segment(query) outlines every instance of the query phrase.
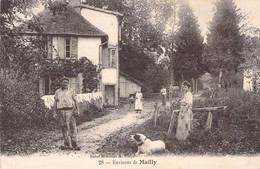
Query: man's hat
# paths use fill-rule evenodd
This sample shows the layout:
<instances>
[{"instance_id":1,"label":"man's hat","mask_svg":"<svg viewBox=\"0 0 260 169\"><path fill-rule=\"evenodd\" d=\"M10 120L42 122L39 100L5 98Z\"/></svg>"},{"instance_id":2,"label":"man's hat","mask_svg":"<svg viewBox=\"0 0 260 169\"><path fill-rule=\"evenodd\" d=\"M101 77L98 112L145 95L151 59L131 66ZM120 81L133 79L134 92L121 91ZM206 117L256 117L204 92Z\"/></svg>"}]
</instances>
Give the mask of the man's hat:
<instances>
[{"instance_id":1,"label":"man's hat","mask_svg":"<svg viewBox=\"0 0 260 169\"><path fill-rule=\"evenodd\" d=\"M61 83L64 79L65 80L69 82L69 78L65 77L64 77L63 78L62 77L60 81Z\"/></svg>"}]
</instances>

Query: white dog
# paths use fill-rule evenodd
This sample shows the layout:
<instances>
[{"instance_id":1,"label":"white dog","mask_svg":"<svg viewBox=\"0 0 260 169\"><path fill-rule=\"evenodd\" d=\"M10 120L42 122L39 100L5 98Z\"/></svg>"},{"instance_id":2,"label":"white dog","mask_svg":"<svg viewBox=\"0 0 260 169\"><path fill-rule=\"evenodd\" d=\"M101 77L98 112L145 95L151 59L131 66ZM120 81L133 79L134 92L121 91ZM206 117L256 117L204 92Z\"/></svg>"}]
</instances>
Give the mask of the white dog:
<instances>
[{"instance_id":1,"label":"white dog","mask_svg":"<svg viewBox=\"0 0 260 169\"><path fill-rule=\"evenodd\" d=\"M163 141L159 140L155 141L150 141L152 140L148 139L142 134L136 133L138 134L132 135L131 134L131 138L138 146L138 150L135 155L143 154L146 155L153 154L153 153L165 150L165 143Z\"/></svg>"}]
</instances>

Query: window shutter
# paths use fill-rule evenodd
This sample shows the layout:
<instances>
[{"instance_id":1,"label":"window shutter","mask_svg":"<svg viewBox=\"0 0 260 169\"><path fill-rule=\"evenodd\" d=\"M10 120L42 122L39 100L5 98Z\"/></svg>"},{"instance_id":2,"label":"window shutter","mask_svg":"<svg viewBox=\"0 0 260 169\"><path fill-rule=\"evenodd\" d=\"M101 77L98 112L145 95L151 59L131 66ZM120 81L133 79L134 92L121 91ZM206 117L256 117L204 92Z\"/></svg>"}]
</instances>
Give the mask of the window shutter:
<instances>
[{"instance_id":1,"label":"window shutter","mask_svg":"<svg viewBox=\"0 0 260 169\"><path fill-rule=\"evenodd\" d=\"M117 50L113 49L111 51L111 65L112 67L116 67L116 51Z\"/></svg>"},{"instance_id":2,"label":"window shutter","mask_svg":"<svg viewBox=\"0 0 260 169\"><path fill-rule=\"evenodd\" d=\"M41 78L39 78L39 90L40 96L43 96L45 92L44 89L43 85L44 87L44 80L41 76Z\"/></svg>"},{"instance_id":3,"label":"window shutter","mask_svg":"<svg viewBox=\"0 0 260 169\"><path fill-rule=\"evenodd\" d=\"M65 57L65 41L64 37L58 37L58 55L59 57L64 59Z\"/></svg>"},{"instance_id":4,"label":"window shutter","mask_svg":"<svg viewBox=\"0 0 260 169\"><path fill-rule=\"evenodd\" d=\"M77 59L78 57L78 41L77 37L71 37L71 58L73 58Z\"/></svg>"},{"instance_id":5,"label":"window shutter","mask_svg":"<svg viewBox=\"0 0 260 169\"><path fill-rule=\"evenodd\" d=\"M105 67L109 66L109 57L108 48L103 48L102 53L102 65Z\"/></svg>"},{"instance_id":6,"label":"window shutter","mask_svg":"<svg viewBox=\"0 0 260 169\"><path fill-rule=\"evenodd\" d=\"M47 36L47 50L48 54L47 52L47 58L50 58L51 60L52 56L52 45L53 47L52 40L52 36Z\"/></svg>"}]
</instances>

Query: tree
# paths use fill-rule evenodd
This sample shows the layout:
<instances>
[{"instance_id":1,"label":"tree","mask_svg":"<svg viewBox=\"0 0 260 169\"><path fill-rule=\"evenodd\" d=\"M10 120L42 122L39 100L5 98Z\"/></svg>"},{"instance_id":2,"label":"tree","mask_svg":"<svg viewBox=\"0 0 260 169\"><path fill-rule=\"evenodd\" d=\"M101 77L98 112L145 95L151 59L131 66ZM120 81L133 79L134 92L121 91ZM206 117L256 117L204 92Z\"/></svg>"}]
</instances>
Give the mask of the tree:
<instances>
[{"instance_id":1,"label":"tree","mask_svg":"<svg viewBox=\"0 0 260 169\"><path fill-rule=\"evenodd\" d=\"M122 51L121 49L119 57L120 67L120 71L121 71L128 74L137 79L143 82L142 74L144 73L149 65L153 63L153 59L151 58L143 52L142 51L138 51L134 48L128 45L124 46L123 45Z\"/></svg>"},{"instance_id":2,"label":"tree","mask_svg":"<svg viewBox=\"0 0 260 169\"><path fill-rule=\"evenodd\" d=\"M169 78L169 72L166 70L162 69L160 65L155 63L151 63L143 74L143 83L147 85L143 86L143 89L145 93L152 93L150 92L160 93L160 89L164 86L168 85L169 83L168 76Z\"/></svg>"},{"instance_id":3,"label":"tree","mask_svg":"<svg viewBox=\"0 0 260 169\"><path fill-rule=\"evenodd\" d=\"M221 87L223 73L231 71L237 71L238 66L243 62L242 52L244 43L244 39L241 30L240 24L242 17L239 13L239 11L236 6L233 0L218 0L215 5L216 6L216 10L210 23L209 29L209 33L207 36L207 44L206 49L204 55L204 60L210 73L214 75L219 75L218 86Z\"/></svg>"},{"instance_id":4,"label":"tree","mask_svg":"<svg viewBox=\"0 0 260 169\"><path fill-rule=\"evenodd\" d=\"M179 9L178 14L179 21L178 22L178 30L176 34L174 58L173 60L174 70L175 81L181 81L194 78L198 78L203 72L202 59L203 48L204 48L203 42L203 38L200 32L198 22L194 15L192 10L190 6L187 2L182 2Z\"/></svg>"},{"instance_id":5,"label":"tree","mask_svg":"<svg viewBox=\"0 0 260 169\"><path fill-rule=\"evenodd\" d=\"M28 122L23 124L31 124L34 120L35 124L41 116L42 111L40 111L41 105L38 92L38 72L37 65L44 59L45 53L41 48L41 44L43 40L41 36L34 38L26 38L19 36L18 30L16 29L16 25L24 21L18 14L23 14L26 16L32 15L32 10L30 10L42 1L40 0L35 1L33 0L19 0L15 1L9 0L1 1L1 43L0 48L1 52L0 63L0 94L1 116L3 120L2 127L15 126L19 127L24 119ZM34 28L38 27L36 23Z\"/></svg>"},{"instance_id":6,"label":"tree","mask_svg":"<svg viewBox=\"0 0 260 169\"><path fill-rule=\"evenodd\" d=\"M40 98L39 91L39 79L40 75L53 73L57 77L64 75L75 75L78 73L82 73L83 81L83 91L95 88L98 82L96 68L86 57L76 61L58 60L46 61L47 52L43 46L46 44L46 38L42 33L42 29L40 25L37 21L37 17L29 21L30 28L38 32L38 36L26 37L19 34L19 29L16 25L23 22L22 18L17 15L17 12L24 14L32 14L32 7L42 1L27 0L7 1L1 1L1 46L0 69L0 96L1 116L3 120L2 127L19 127L23 125L47 124L45 115L47 111L44 106L43 102ZM66 3L62 2L57 2L48 5L50 9L60 12L60 10L66 10Z\"/></svg>"},{"instance_id":7,"label":"tree","mask_svg":"<svg viewBox=\"0 0 260 169\"><path fill-rule=\"evenodd\" d=\"M156 0L135 0L131 1L125 0L106 0L102 1L86 0L85 3L97 7L120 12L124 14L122 30L122 50L119 51L120 71L122 71L141 81L143 81L142 75L153 61L153 58L146 53L145 54L145 50L156 49L160 44L162 40L163 35L162 34L165 28L165 24L159 24L153 21L152 12L156 11L157 17L159 19L159 10L163 11L162 4L160 8L156 5L161 4Z\"/></svg>"},{"instance_id":8,"label":"tree","mask_svg":"<svg viewBox=\"0 0 260 169\"><path fill-rule=\"evenodd\" d=\"M260 45L259 47L260 41L260 29L258 28L250 27L246 33L248 34L245 37L245 47L243 51L243 56L245 60L245 62L239 66L243 70L244 76L251 79L253 83L253 90L259 92L259 87L257 87L258 80L260 76L260 52Z\"/></svg>"}]
</instances>

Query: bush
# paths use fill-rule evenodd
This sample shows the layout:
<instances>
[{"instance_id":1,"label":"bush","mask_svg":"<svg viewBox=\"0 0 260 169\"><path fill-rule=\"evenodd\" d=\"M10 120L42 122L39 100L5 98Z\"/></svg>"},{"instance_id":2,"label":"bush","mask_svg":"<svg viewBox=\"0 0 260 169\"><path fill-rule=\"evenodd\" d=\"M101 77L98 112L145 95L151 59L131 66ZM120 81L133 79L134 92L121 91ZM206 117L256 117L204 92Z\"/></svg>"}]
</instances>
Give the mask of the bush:
<instances>
[{"instance_id":1,"label":"bush","mask_svg":"<svg viewBox=\"0 0 260 169\"><path fill-rule=\"evenodd\" d=\"M44 106L43 101L39 99L38 86L37 79L30 79L23 75L22 75L17 78L14 72L10 72L7 74L1 74L0 78L1 98L1 108L2 106L1 116L3 120L2 125L3 128L18 128L27 126L38 125L43 125L48 114L48 110Z\"/></svg>"},{"instance_id":2,"label":"bush","mask_svg":"<svg viewBox=\"0 0 260 169\"><path fill-rule=\"evenodd\" d=\"M202 107L223 106L228 106L227 112L231 118L232 122L241 123L243 123L248 120L254 120L259 121L260 105L259 97L257 94L250 92L237 89L230 89L229 91L225 92L221 92L221 94L218 98L208 99L195 100L194 105L194 107Z\"/></svg>"},{"instance_id":3,"label":"bush","mask_svg":"<svg viewBox=\"0 0 260 169\"><path fill-rule=\"evenodd\" d=\"M101 117L105 115L105 111L97 106L96 104L92 103L86 103L86 102L79 105L82 109L83 108L82 112L79 117L77 123L77 125L79 125L87 121L91 121L96 118ZM84 107L83 105L84 103Z\"/></svg>"},{"instance_id":4,"label":"bush","mask_svg":"<svg viewBox=\"0 0 260 169\"><path fill-rule=\"evenodd\" d=\"M205 132L207 131L198 132L194 133L191 138L194 142L198 142L201 144L206 143L211 145L210 149L215 149L216 152L220 151L223 153L233 154L249 152L248 153L260 152L259 143L259 136L260 132L258 127L260 124L260 105L259 96L254 93L236 89L232 89L222 94L220 98L197 100L194 103L194 107L201 107L224 106L228 106L227 110L223 113L216 113L212 121L222 119L224 123L223 129L219 128L214 130L206 135ZM220 139L219 141L215 142L216 139Z\"/></svg>"}]
</instances>

